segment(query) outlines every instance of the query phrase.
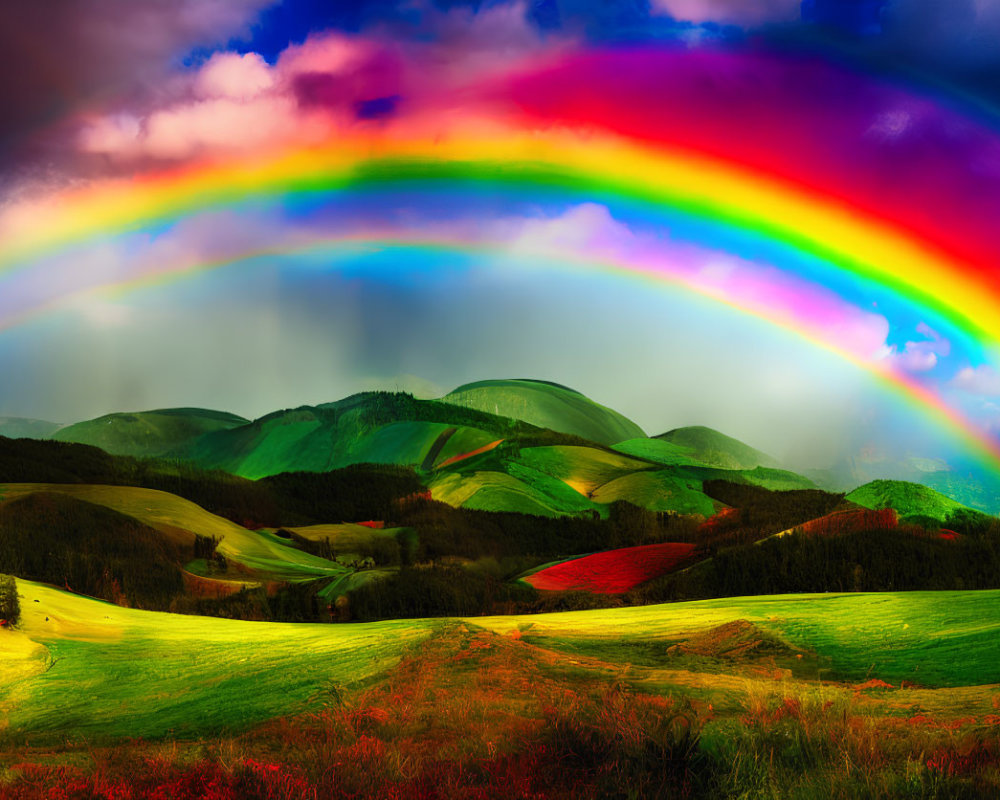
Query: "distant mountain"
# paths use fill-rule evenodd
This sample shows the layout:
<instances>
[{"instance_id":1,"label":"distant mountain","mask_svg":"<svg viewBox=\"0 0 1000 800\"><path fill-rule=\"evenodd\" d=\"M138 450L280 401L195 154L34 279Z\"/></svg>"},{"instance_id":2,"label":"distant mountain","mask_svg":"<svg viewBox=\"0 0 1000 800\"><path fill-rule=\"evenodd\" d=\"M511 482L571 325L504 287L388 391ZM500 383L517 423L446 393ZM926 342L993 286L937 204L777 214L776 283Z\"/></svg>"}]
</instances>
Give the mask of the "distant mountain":
<instances>
[{"instance_id":1,"label":"distant mountain","mask_svg":"<svg viewBox=\"0 0 1000 800\"><path fill-rule=\"evenodd\" d=\"M691 426L672 430L655 437L655 439L686 449L688 456L702 463L726 469L751 470L757 467L777 467L778 464L774 458L716 430L702 426Z\"/></svg>"},{"instance_id":2,"label":"distant mountain","mask_svg":"<svg viewBox=\"0 0 1000 800\"><path fill-rule=\"evenodd\" d=\"M0 436L11 438L23 438L44 439L49 437L62 426L57 423L27 418L9 417L0 417Z\"/></svg>"},{"instance_id":3,"label":"distant mountain","mask_svg":"<svg viewBox=\"0 0 1000 800\"><path fill-rule=\"evenodd\" d=\"M99 447L110 454L146 457L161 456L210 432L230 429L247 424L248 420L230 413L196 408L178 408L129 413L115 413L64 427L54 432L51 438L58 441L88 444Z\"/></svg>"},{"instance_id":4,"label":"distant mountain","mask_svg":"<svg viewBox=\"0 0 1000 800\"><path fill-rule=\"evenodd\" d=\"M609 445L646 435L638 425L617 412L594 401L574 390L549 382L526 379L506 380L489 380L463 385L441 398L445 402L527 422L538 427L575 435L600 444Z\"/></svg>"},{"instance_id":5,"label":"distant mountain","mask_svg":"<svg viewBox=\"0 0 1000 800\"><path fill-rule=\"evenodd\" d=\"M890 480L876 480L862 486L847 494L846 499L863 507L873 509L892 508L902 517L918 516L932 518L943 524L952 512L968 508L962 504L924 485L904 481Z\"/></svg>"}]
</instances>

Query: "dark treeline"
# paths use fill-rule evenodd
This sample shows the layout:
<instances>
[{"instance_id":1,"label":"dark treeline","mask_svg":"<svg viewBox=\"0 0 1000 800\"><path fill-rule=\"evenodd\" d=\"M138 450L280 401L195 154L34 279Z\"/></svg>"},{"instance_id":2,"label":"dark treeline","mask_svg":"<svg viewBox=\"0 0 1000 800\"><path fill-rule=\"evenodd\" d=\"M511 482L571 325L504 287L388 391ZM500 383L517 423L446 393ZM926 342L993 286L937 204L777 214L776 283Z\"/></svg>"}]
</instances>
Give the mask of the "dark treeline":
<instances>
[{"instance_id":1,"label":"dark treeline","mask_svg":"<svg viewBox=\"0 0 1000 800\"><path fill-rule=\"evenodd\" d=\"M983 589L1000 588L1000 535L967 536L950 541L916 527L902 526L892 530L867 530L835 536L797 534L719 550L712 558L683 571L659 578L631 592L628 601L645 603L732 596L790 593Z\"/></svg>"},{"instance_id":2,"label":"dark treeline","mask_svg":"<svg viewBox=\"0 0 1000 800\"><path fill-rule=\"evenodd\" d=\"M13 626L17 624L20 618L20 606L16 582L13 576L0 574L0 624Z\"/></svg>"},{"instance_id":3,"label":"dark treeline","mask_svg":"<svg viewBox=\"0 0 1000 800\"><path fill-rule=\"evenodd\" d=\"M584 517L549 518L517 513L490 512L452 507L443 503L421 499L404 505L397 514L394 523L416 529L420 538L415 560L432 561L449 555L475 559L485 556L499 558L515 556L533 556L543 560L553 557L588 553L602 550L668 541L688 541L696 535L697 523L696 519L645 510L624 501L611 503L607 520Z\"/></svg>"},{"instance_id":4,"label":"dark treeline","mask_svg":"<svg viewBox=\"0 0 1000 800\"><path fill-rule=\"evenodd\" d=\"M702 553L710 554L721 547L754 542L763 538L828 514L844 504L844 495L817 490L799 490L775 491L754 485L723 480L706 480L704 485L704 493L734 509L715 518L701 528L696 540Z\"/></svg>"},{"instance_id":5,"label":"dark treeline","mask_svg":"<svg viewBox=\"0 0 1000 800\"><path fill-rule=\"evenodd\" d=\"M335 407L321 407L321 412L325 414L342 414L361 408L360 421L363 426L370 428L401 421L419 421L477 428L508 440L515 440L525 447L539 443L550 445L579 445L594 446L593 442L575 435L562 433L538 427L527 422L437 400L421 400L406 392L375 391L358 394L337 403Z\"/></svg>"},{"instance_id":6,"label":"dark treeline","mask_svg":"<svg viewBox=\"0 0 1000 800\"><path fill-rule=\"evenodd\" d=\"M249 588L223 598L201 597L189 595L181 595L172 600L170 612L252 621L299 622L330 622L332 617L325 611L326 603L319 598L318 591L322 586L319 582L302 584L288 584L269 594L264 588Z\"/></svg>"},{"instance_id":7,"label":"dark treeline","mask_svg":"<svg viewBox=\"0 0 1000 800\"><path fill-rule=\"evenodd\" d=\"M57 483L79 483L133 486L165 491L185 498L214 513L250 528L366 520L387 518L398 507L397 498L425 490L413 469L391 465L355 465L328 473L290 473L252 481L217 470L202 470L184 463L110 455L96 447L69 443L0 437L0 482Z\"/></svg>"},{"instance_id":8,"label":"dark treeline","mask_svg":"<svg viewBox=\"0 0 1000 800\"><path fill-rule=\"evenodd\" d=\"M22 578L51 584L120 604L147 609L166 610L175 596L184 591L180 565L191 558L191 549L172 543L160 533L131 518L109 509L56 493L35 493L0 505L0 571Z\"/></svg>"},{"instance_id":9,"label":"dark treeline","mask_svg":"<svg viewBox=\"0 0 1000 800\"><path fill-rule=\"evenodd\" d=\"M368 621L380 619L449 616L473 616L492 612L511 613L536 600L538 594L532 587L507 581L492 572L459 566L437 566L425 568L405 568L396 575L381 581L367 583L348 593L348 606L351 619L358 621Z\"/></svg>"},{"instance_id":10,"label":"dark treeline","mask_svg":"<svg viewBox=\"0 0 1000 800\"><path fill-rule=\"evenodd\" d=\"M348 521L391 520L399 514L400 499L426 491L424 485L412 468L393 465L359 464L324 473L301 472L287 473L263 478L255 482L256 486L273 499L284 525L313 522L332 523Z\"/></svg>"}]
</instances>

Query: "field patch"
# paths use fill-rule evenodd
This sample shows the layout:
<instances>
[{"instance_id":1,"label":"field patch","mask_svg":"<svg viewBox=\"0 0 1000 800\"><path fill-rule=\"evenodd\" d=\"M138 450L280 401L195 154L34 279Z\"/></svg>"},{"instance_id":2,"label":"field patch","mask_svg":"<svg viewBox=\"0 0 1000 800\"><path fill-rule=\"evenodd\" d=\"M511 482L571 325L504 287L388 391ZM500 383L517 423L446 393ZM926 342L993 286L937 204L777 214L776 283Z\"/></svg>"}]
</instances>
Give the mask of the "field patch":
<instances>
[{"instance_id":1,"label":"field patch","mask_svg":"<svg viewBox=\"0 0 1000 800\"><path fill-rule=\"evenodd\" d=\"M606 551L564 561L551 565L524 577L523 580L539 590L555 591L578 590L607 594L623 593L642 583L669 572L692 556L695 545L688 543L661 543Z\"/></svg>"}]
</instances>

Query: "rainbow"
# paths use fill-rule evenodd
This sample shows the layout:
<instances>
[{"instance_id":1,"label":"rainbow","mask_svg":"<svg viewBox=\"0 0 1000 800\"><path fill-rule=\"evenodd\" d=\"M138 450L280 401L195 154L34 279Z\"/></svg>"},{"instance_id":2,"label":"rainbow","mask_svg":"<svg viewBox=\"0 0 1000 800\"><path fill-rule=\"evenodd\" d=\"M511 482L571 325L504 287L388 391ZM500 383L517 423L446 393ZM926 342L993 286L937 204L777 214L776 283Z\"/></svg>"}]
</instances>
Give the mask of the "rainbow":
<instances>
[{"instance_id":1,"label":"rainbow","mask_svg":"<svg viewBox=\"0 0 1000 800\"><path fill-rule=\"evenodd\" d=\"M446 131L420 135L401 123L382 131L348 134L320 147L293 149L236 161L201 162L173 170L67 191L0 217L0 288L41 259L78 247L148 229L159 229L199 213L263 202L278 205L313 202L360 192L505 192L521 198L556 196L563 202L595 202L628 209L651 219L689 219L766 244L778 267L794 274L802 258L822 266L819 288L837 287L847 280L893 295L989 354L1000 348L1000 277L986 247L962 247L936 229L918 230L913 214L905 218L825 187L822 180L776 169L713 144L699 149L691 128L639 132L618 121L606 91L598 113L575 106L548 117L574 124L539 124L540 112L525 101L523 76L508 90L520 110L468 114ZM1000 469L1000 444L930 387L893 365L846 347L810 322L814 293L797 283L798 306L777 292L746 295L701 281L676 264L551 248L530 254L574 267L640 275L677 284L780 326L861 366L955 434L996 469ZM380 248L503 252L504 244L485 235L458 237L393 228L389 223L359 232L295 244L291 251L325 252L362 244ZM138 273L119 280L112 289L125 290L147 282L240 263L256 256L291 252L286 245L234 253L202 263L176 263L154 276ZM59 303L59 296L0 322L8 327Z\"/></svg>"}]
</instances>

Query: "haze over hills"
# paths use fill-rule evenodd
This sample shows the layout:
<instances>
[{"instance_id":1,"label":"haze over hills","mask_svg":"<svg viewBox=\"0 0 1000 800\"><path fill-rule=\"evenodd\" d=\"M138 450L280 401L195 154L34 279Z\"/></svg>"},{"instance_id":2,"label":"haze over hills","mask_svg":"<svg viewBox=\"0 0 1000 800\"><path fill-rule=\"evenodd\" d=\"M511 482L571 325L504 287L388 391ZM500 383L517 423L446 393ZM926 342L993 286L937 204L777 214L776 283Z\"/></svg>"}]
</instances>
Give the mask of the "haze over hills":
<instances>
[{"instance_id":1,"label":"haze over hills","mask_svg":"<svg viewBox=\"0 0 1000 800\"><path fill-rule=\"evenodd\" d=\"M464 385L436 400L420 400L401 393L364 392L333 402L274 412L251 422L228 412L184 408L113 414L66 426L34 420L0 419L0 434L91 444L113 454L172 458L254 479L289 471L321 472L359 463L396 464L428 471L432 493L454 505L552 515L604 510L609 503L622 498L651 509L711 514L716 505L701 493L701 483L725 471L751 483L778 490L820 488L845 492L876 479L898 479L930 486L959 503L993 513L1000 510L1000 478L973 464L949 464L939 459L913 458L903 462L859 458L833 468L800 472L784 469L774 458L734 438L702 425L678 428L651 438L624 416L567 387L541 380L488 380Z\"/></svg>"},{"instance_id":2,"label":"haze over hills","mask_svg":"<svg viewBox=\"0 0 1000 800\"><path fill-rule=\"evenodd\" d=\"M56 423L40 420L16 417L0 417L0 436L5 436L9 438L37 438L42 439L49 438L62 426Z\"/></svg>"}]
</instances>

